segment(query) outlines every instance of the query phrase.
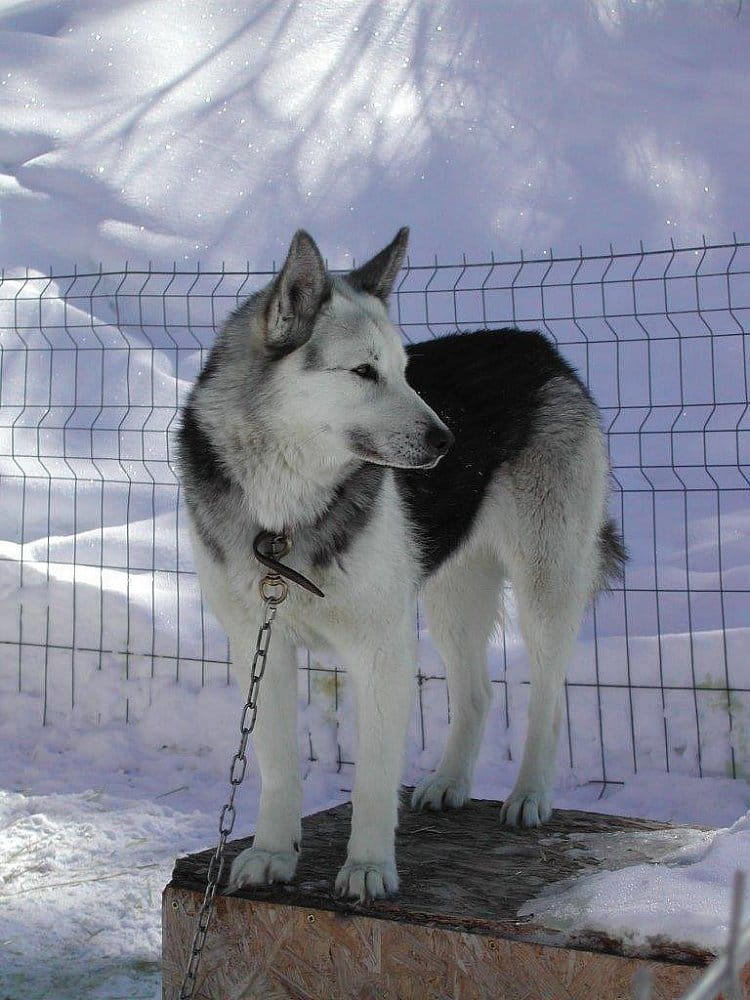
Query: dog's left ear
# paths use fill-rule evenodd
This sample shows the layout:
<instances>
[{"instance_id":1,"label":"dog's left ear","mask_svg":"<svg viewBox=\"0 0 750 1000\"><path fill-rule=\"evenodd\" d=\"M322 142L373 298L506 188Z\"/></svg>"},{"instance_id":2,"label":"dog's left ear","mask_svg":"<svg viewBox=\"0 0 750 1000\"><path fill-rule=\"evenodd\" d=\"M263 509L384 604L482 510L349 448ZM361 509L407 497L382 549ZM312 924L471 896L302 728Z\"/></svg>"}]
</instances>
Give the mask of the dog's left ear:
<instances>
[{"instance_id":1,"label":"dog's left ear","mask_svg":"<svg viewBox=\"0 0 750 1000\"><path fill-rule=\"evenodd\" d=\"M306 343L311 336L316 316L322 304L330 294L330 283L320 251L311 236L303 230L298 230L293 237L284 266L272 286L265 312L265 342L268 349L277 357L282 357Z\"/></svg>"},{"instance_id":2,"label":"dog's left ear","mask_svg":"<svg viewBox=\"0 0 750 1000\"><path fill-rule=\"evenodd\" d=\"M409 227L402 227L392 242L364 265L349 273L346 277L347 282L358 290L374 295L386 304L397 275L400 269L407 249L409 234Z\"/></svg>"}]
</instances>

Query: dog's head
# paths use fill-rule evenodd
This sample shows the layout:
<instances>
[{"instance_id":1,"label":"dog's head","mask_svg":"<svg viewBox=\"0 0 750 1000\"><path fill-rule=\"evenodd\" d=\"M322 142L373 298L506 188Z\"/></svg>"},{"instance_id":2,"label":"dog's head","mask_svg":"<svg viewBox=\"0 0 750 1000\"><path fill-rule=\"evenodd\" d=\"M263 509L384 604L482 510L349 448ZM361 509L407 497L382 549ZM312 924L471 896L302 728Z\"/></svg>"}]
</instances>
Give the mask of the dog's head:
<instances>
[{"instance_id":1,"label":"dog's head","mask_svg":"<svg viewBox=\"0 0 750 1000\"><path fill-rule=\"evenodd\" d=\"M344 276L329 275L315 241L302 229L294 235L284 266L270 285L240 308L227 326L233 337L242 337L251 349L250 361L256 372L254 383L263 400L264 423L292 447L308 448L326 464L336 465L355 459L400 468L431 468L445 454L454 439L446 426L409 385L406 378L407 357L400 338L387 314L387 303L406 250L409 229L402 228L391 243L362 266Z\"/></svg>"}]
</instances>

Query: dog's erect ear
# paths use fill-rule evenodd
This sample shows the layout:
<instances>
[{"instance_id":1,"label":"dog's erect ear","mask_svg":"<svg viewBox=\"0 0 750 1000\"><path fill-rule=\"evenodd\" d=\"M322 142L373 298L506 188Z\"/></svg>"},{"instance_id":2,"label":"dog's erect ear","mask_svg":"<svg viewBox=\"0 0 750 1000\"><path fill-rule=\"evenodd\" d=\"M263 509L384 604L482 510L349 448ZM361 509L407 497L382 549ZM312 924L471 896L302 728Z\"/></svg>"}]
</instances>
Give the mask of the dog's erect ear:
<instances>
[{"instance_id":1,"label":"dog's erect ear","mask_svg":"<svg viewBox=\"0 0 750 1000\"><path fill-rule=\"evenodd\" d=\"M358 290L371 294L386 302L390 294L407 249L409 233L408 227L402 227L392 242L369 261L346 276L347 282Z\"/></svg>"},{"instance_id":2,"label":"dog's erect ear","mask_svg":"<svg viewBox=\"0 0 750 1000\"><path fill-rule=\"evenodd\" d=\"M265 315L265 340L267 348L277 357L281 357L306 343L311 336L316 316L321 305L331 294L330 283L320 251L311 236L303 230L298 230L293 237L285 263L272 288Z\"/></svg>"}]
</instances>

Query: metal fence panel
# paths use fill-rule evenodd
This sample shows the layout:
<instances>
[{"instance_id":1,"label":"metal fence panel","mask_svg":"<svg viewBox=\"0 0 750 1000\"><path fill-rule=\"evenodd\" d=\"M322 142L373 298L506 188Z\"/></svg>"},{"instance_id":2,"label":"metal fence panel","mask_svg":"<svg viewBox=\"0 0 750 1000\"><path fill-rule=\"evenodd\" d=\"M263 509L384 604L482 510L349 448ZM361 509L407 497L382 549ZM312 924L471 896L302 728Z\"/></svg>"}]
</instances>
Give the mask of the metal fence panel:
<instances>
[{"instance_id":1,"label":"metal fence panel","mask_svg":"<svg viewBox=\"0 0 750 1000\"><path fill-rule=\"evenodd\" d=\"M750 767L750 685L747 672L750 618L748 324L750 320L750 243L735 243L659 251L477 263L406 265L394 295L391 311L408 342L465 329L510 325L545 331L581 373L601 407L610 449L614 488L613 509L632 555L624 583L588 614L567 683L564 758L579 774L602 783L617 782L643 767L693 774L746 775ZM38 694L44 717L76 707L97 719L140 717L159 685L228 683L227 640L201 605L185 532L173 462L177 409L225 315L271 273L126 270L112 272L3 276L0 285L0 551L4 592L0 594L0 691ZM518 756L523 737L528 679L522 646L510 624L491 657L501 728L510 727L497 746L506 759ZM448 710L443 670L427 641L420 646L416 740L424 749L434 746ZM334 712L346 696L341 668L306 655L301 679L310 704ZM341 724L335 757L341 765L352 760L351 727ZM119 678L115 686L92 683L96 675Z\"/></svg>"}]
</instances>

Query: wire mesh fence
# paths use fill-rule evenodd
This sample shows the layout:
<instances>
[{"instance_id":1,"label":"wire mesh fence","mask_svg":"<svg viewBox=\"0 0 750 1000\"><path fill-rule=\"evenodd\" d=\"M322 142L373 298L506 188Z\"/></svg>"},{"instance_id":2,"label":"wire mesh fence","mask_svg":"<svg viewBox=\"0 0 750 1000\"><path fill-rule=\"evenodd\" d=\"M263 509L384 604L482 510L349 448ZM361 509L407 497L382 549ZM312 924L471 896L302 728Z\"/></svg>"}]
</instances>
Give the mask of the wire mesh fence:
<instances>
[{"instance_id":1,"label":"wire mesh fence","mask_svg":"<svg viewBox=\"0 0 750 1000\"><path fill-rule=\"evenodd\" d=\"M632 555L624 583L590 611L567 679L564 759L580 775L607 785L644 768L693 774L746 775L750 766L750 685L747 671L750 619L748 322L750 315L750 244L735 241L727 245L500 262L406 265L393 298L392 314L409 342L458 330L512 325L545 331L583 375L601 409L612 460L614 511ZM180 403L225 315L273 272L126 270L2 277L0 290L0 691L38 696L43 719L74 708L96 720L140 718L159 691L175 682L195 687L229 682L227 640L200 604L173 464L175 426ZM528 687L525 659L511 617L489 657L502 735L492 751L516 759L523 737ZM435 747L449 709L441 666L427 638L420 645L415 741L418 749ZM346 696L343 670L308 654L302 661L301 682L309 705L334 713ZM338 726L336 758L342 766L352 759L350 729ZM310 737L310 758L320 752Z\"/></svg>"}]
</instances>

